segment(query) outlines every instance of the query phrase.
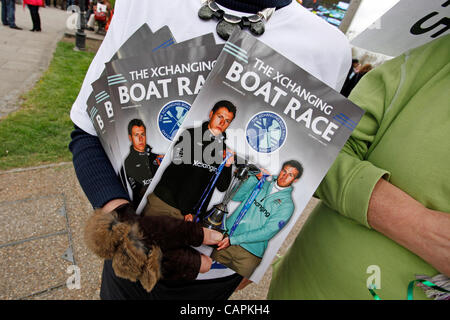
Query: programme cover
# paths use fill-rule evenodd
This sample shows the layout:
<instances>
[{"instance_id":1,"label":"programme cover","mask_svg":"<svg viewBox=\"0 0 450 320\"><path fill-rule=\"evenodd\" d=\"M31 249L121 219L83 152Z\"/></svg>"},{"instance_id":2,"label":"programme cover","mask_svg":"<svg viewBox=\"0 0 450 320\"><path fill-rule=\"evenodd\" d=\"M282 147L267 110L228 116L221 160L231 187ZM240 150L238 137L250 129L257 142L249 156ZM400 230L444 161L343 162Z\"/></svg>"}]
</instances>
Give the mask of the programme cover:
<instances>
[{"instance_id":1,"label":"programme cover","mask_svg":"<svg viewBox=\"0 0 450 320\"><path fill-rule=\"evenodd\" d=\"M93 91L87 101L87 111L105 151L116 173L120 174L121 163L120 158L116 155L116 150L119 150L114 124L116 116L111 100L107 76L105 69L100 77L96 81L91 84ZM144 24L139 28L128 38L114 55L110 61L127 58L137 55L144 54L150 54L155 51L167 48L176 43L169 28L165 26L153 33L148 24ZM130 192L129 188L125 182L121 179L124 186Z\"/></svg>"},{"instance_id":2,"label":"programme cover","mask_svg":"<svg viewBox=\"0 0 450 320\"><path fill-rule=\"evenodd\" d=\"M114 123L115 119L112 104L109 93L109 87L106 70L101 77L91 84L93 91L88 100L88 113L93 123L99 137L101 141L106 143L104 147L109 157L117 173L120 168L120 163L113 157L114 153L113 150L118 150ZM172 45L177 46L167 26L163 27L153 34L147 24L144 24L125 42L111 60L123 59L146 54L167 48ZM216 44L212 33L196 38L187 40L179 44L181 46L196 46Z\"/></svg>"},{"instance_id":3,"label":"programme cover","mask_svg":"<svg viewBox=\"0 0 450 320\"><path fill-rule=\"evenodd\" d=\"M154 51L158 48L165 48L175 43L174 39L169 28L166 26L153 33L147 24L144 24L134 32L132 36L129 37L112 57L111 61L116 59L125 58ZM98 112L97 117L91 117L95 112L91 112L93 105L92 103L95 99L95 102L109 100L101 99L109 93L106 78L106 71L105 69L101 76L96 81L91 84L93 87L93 91L88 99L88 106L87 111L91 119L98 120L94 125L99 135L108 133L108 134L112 135L111 130L107 130L104 128L97 130L102 127L102 122L105 122L103 117L99 118L98 116L104 112ZM110 122L114 122L113 114L110 110L107 117ZM108 139L104 138L102 139L106 141Z\"/></svg>"},{"instance_id":4,"label":"programme cover","mask_svg":"<svg viewBox=\"0 0 450 320\"><path fill-rule=\"evenodd\" d=\"M199 279L219 277L231 273L229 268L256 282L260 280L331 165L363 115L363 110L274 50L247 33L236 30L225 45L210 76L199 94L146 193L149 194L163 185L166 190L181 190L183 183L187 186L183 192L193 195L193 189L197 188L201 198L190 202L198 204L210 192L214 192L210 202L202 204L210 209L205 215L197 217L197 208L192 208L193 220L202 219L211 225L211 214L224 211L229 213L220 226L225 230L231 245L225 249L218 251L206 246L197 249L204 253L211 254L215 264L209 273L199 275ZM193 137L187 143L186 134L202 127L210 130L208 138L222 136L226 133L225 145L216 144L215 155L207 148L191 157L186 155L190 150L210 142ZM235 180L222 176L234 153L233 174L249 167L249 173L236 191L232 186L225 192L218 192L214 184L221 179L232 184ZM200 174L190 181L184 181L194 167L214 172L212 179L199 186ZM212 110L217 101L219 105L235 105L235 112L232 107ZM179 173L176 180L169 181L169 171ZM222 125L217 118L218 114L229 123ZM232 200L226 205L229 199L223 197L232 195ZM137 210L143 209L143 203Z\"/></svg>"},{"instance_id":5,"label":"programme cover","mask_svg":"<svg viewBox=\"0 0 450 320\"><path fill-rule=\"evenodd\" d=\"M208 34L170 47L169 49L159 50L149 55L143 55L125 59L114 60L106 64L109 88L115 115L115 130L119 148L114 151L121 163L120 175L125 178L125 182L132 191L131 197L136 208L139 204L173 138L188 112L196 96L202 87L224 45L211 44L212 34ZM197 44L209 43L209 45L197 46Z\"/></svg>"},{"instance_id":6,"label":"programme cover","mask_svg":"<svg viewBox=\"0 0 450 320\"><path fill-rule=\"evenodd\" d=\"M93 91L88 100L88 106L87 110L98 136L107 155L117 175L120 169L120 162L115 152L118 148L118 144L115 129L115 113L113 108L108 86L107 83L107 76L103 75L97 80L91 84Z\"/></svg>"}]
</instances>

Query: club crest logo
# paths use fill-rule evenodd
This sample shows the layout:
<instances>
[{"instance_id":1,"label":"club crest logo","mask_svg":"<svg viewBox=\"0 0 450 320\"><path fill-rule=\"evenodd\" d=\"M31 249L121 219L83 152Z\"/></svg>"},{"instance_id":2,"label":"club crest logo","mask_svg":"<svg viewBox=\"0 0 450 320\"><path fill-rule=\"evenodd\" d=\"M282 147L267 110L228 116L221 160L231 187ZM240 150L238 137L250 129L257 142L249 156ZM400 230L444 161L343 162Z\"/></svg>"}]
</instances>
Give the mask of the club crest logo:
<instances>
[{"instance_id":1,"label":"club crest logo","mask_svg":"<svg viewBox=\"0 0 450 320\"><path fill-rule=\"evenodd\" d=\"M173 101L166 104L161 110L158 117L158 125L160 131L164 137L171 141L176 134L191 107L190 105L183 101Z\"/></svg>"},{"instance_id":2,"label":"club crest logo","mask_svg":"<svg viewBox=\"0 0 450 320\"><path fill-rule=\"evenodd\" d=\"M280 116L272 112L262 112L257 114L251 119L247 125L246 130L247 141L254 150L261 153L271 153L282 147L286 140L287 136L287 129L286 124Z\"/></svg>"}]
</instances>

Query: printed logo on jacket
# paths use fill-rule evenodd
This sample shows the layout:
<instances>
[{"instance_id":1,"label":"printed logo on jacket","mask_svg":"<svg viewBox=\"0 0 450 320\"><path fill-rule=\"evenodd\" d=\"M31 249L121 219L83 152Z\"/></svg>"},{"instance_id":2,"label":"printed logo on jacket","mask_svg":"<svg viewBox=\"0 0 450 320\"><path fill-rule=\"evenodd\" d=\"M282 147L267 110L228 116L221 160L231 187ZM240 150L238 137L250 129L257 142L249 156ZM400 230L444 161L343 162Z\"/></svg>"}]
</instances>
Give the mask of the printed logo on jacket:
<instances>
[{"instance_id":1,"label":"printed logo on jacket","mask_svg":"<svg viewBox=\"0 0 450 320\"><path fill-rule=\"evenodd\" d=\"M262 153L271 153L282 147L286 140L287 136L287 129L285 121L280 116L273 112L261 112L252 117L246 127L246 135L249 145L256 151Z\"/></svg>"}]
</instances>

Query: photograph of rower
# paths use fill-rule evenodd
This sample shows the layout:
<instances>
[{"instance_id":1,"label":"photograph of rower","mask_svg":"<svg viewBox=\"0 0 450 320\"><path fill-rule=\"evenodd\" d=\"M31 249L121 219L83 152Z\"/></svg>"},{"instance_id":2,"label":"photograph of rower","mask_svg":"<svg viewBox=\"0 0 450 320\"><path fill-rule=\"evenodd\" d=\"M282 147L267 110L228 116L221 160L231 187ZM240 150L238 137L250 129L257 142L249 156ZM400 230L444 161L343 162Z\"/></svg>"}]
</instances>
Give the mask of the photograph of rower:
<instances>
[{"instance_id":1,"label":"photograph of rower","mask_svg":"<svg viewBox=\"0 0 450 320\"><path fill-rule=\"evenodd\" d=\"M125 159L120 171L120 175L124 186L130 186L132 193L132 203L135 209L137 208L150 184L153 177L161 162L164 155L155 154L151 152L152 148L147 144L146 131L146 127L141 119L132 119L128 125L128 137L131 143L129 154Z\"/></svg>"},{"instance_id":2,"label":"photograph of rower","mask_svg":"<svg viewBox=\"0 0 450 320\"><path fill-rule=\"evenodd\" d=\"M293 186L301 177L303 173L303 165L294 159L283 163L282 167L278 175L269 180L269 173L261 168L261 173L255 176L251 176L244 182L235 195L232 200L241 203L238 208L227 217L225 223L228 236L223 239L212 253L211 258L235 271L246 278L251 276L262 260L269 241L282 230L289 221L295 208L292 198ZM253 201L248 201L253 191L259 188L260 190Z\"/></svg>"},{"instance_id":3,"label":"photograph of rower","mask_svg":"<svg viewBox=\"0 0 450 320\"><path fill-rule=\"evenodd\" d=\"M214 104L208 115L209 119L200 126L186 129L181 133L173 148L173 159L162 174L161 178L153 191L147 198L147 204L144 210L144 215L166 215L192 222L194 216L202 217L207 208L214 190L222 192L226 191L231 181L233 159L235 154L228 149L225 142L227 138L226 131L236 116L236 106L225 99Z\"/></svg>"}]
</instances>

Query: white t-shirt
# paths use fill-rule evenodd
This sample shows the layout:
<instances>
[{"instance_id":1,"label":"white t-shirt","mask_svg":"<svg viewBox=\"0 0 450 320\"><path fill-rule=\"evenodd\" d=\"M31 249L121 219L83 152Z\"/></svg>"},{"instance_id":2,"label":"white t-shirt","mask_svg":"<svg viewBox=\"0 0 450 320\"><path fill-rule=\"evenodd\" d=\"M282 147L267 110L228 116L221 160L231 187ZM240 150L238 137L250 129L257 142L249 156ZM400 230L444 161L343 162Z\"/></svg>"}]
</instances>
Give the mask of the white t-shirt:
<instances>
[{"instance_id":1,"label":"white t-shirt","mask_svg":"<svg viewBox=\"0 0 450 320\"><path fill-rule=\"evenodd\" d=\"M181 42L208 33L214 32L217 44L225 42L215 32L217 20L203 21L198 16L198 11L201 6L201 0L167 0L163 1L117 0L115 6L115 13L107 34L88 70L79 94L71 110L71 120L79 127L91 135L97 135L86 110L86 101L92 91L91 83L98 79L104 69L104 63L108 62L120 47L138 28L147 23L153 32L166 25L170 28L176 41ZM295 1L289 5L277 10L266 24L266 32L257 38L274 49L334 89L340 91L351 65L351 50L348 40L342 32L322 19L311 13ZM227 13L242 16L247 14L234 11L224 8Z\"/></svg>"}]
</instances>

